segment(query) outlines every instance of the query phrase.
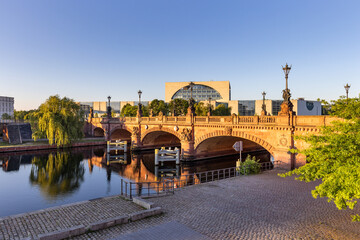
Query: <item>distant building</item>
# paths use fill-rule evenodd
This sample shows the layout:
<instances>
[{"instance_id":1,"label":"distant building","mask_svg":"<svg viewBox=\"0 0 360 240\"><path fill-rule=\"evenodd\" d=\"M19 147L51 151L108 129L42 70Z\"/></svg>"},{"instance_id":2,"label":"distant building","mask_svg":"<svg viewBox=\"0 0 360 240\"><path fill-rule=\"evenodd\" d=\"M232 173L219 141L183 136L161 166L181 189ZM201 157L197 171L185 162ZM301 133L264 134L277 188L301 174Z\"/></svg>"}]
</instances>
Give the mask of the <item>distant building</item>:
<instances>
[{"instance_id":1,"label":"distant building","mask_svg":"<svg viewBox=\"0 0 360 240\"><path fill-rule=\"evenodd\" d=\"M192 94L194 100L198 102L201 101L206 101L210 98L219 102L227 102L231 100L231 89L229 81L202 81L198 82L193 82L194 84ZM171 100L176 98L188 100L191 94L190 89L186 89L190 82L165 82L165 102L170 102Z\"/></svg>"},{"instance_id":2,"label":"distant building","mask_svg":"<svg viewBox=\"0 0 360 240\"><path fill-rule=\"evenodd\" d=\"M13 116L14 110L14 98L12 97L0 96L0 120L2 119L2 115L6 113L7 114L11 116Z\"/></svg>"},{"instance_id":3,"label":"distant building","mask_svg":"<svg viewBox=\"0 0 360 240\"><path fill-rule=\"evenodd\" d=\"M93 113L101 114L105 114L107 110L108 102L104 101L102 102L80 102L80 106L83 111L84 111L85 115L88 115L90 112L90 108L93 108ZM111 101L110 104L111 107L114 112L120 114L121 110L126 104L130 104L132 106L136 106L140 103L137 101ZM148 106L150 102L146 101L141 101L141 105Z\"/></svg>"},{"instance_id":4,"label":"distant building","mask_svg":"<svg viewBox=\"0 0 360 240\"><path fill-rule=\"evenodd\" d=\"M221 104L231 108L231 112L241 116L248 116L261 115L263 100L231 100L231 87L229 81L199 81L194 83L192 94L193 99L197 102L203 102L207 107L209 102L214 109ZM165 82L165 102L168 103L174 99L179 99L190 100L191 92L188 87L191 82ZM291 100L294 106L294 110L297 115L321 115L321 104L317 101L310 101L300 98L296 100ZM102 114L106 113L107 103L105 100L104 102L80 102L81 105L87 105L82 107L86 111L90 111L90 107L93 108L94 113ZM278 115L278 113L281 109L281 104L284 100L265 100L267 115ZM138 101L115 101L111 103L112 110L116 113L120 113L121 109L127 104L133 106L138 105ZM146 106L151 103L147 101L142 101L141 103Z\"/></svg>"}]
</instances>

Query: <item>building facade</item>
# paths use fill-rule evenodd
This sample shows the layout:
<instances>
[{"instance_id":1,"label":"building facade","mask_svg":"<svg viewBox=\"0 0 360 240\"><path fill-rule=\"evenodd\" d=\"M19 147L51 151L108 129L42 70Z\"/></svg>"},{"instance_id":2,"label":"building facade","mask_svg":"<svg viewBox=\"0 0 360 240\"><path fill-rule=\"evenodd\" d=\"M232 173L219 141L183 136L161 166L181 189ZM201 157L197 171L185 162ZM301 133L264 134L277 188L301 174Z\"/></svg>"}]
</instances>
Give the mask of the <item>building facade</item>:
<instances>
[{"instance_id":1,"label":"building facade","mask_svg":"<svg viewBox=\"0 0 360 240\"><path fill-rule=\"evenodd\" d=\"M12 97L0 96L0 120L2 119L3 115L3 114L7 114L11 116L13 116L14 112L14 98Z\"/></svg>"},{"instance_id":2,"label":"building facade","mask_svg":"<svg viewBox=\"0 0 360 240\"><path fill-rule=\"evenodd\" d=\"M231 89L229 81L201 81L197 82L193 82L194 84L192 92L193 99L197 102L202 101L206 101L210 98L219 102L227 102L231 100ZM169 102L173 99L179 98L180 99L189 99L191 95L191 91L188 87L190 82L165 82L165 102Z\"/></svg>"},{"instance_id":3,"label":"building facade","mask_svg":"<svg viewBox=\"0 0 360 240\"><path fill-rule=\"evenodd\" d=\"M199 81L197 82L193 82L192 97L197 102L203 102L206 106L210 103L213 108L215 108L221 104L231 108L231 113L243 116L248 116L261 115L263 100L231 100L231 87L229 81ZM174 99L182 99L189 100L191 96L191 91L189 87L190 82L165 82L165 102L168 103ZM294 106L294 110L297 115L321 115L321 103L317 101L310 101L300 98L296 100L291 100ZM88 114L90 107L92 108L94 113L102 114L106 113L108 102L104 101L105 102L80 102L85 113ZM265 100L267 115L278 115L278 113L281 109L281 104L284 100L269 100ZM120 113L122 108L128 103L132 106L136 106L140 103L137 101L112 101L111 104L112 110L116 113ZM140 102L146 106L150 104L149 100Z\"/></svg>"}]
</instances>

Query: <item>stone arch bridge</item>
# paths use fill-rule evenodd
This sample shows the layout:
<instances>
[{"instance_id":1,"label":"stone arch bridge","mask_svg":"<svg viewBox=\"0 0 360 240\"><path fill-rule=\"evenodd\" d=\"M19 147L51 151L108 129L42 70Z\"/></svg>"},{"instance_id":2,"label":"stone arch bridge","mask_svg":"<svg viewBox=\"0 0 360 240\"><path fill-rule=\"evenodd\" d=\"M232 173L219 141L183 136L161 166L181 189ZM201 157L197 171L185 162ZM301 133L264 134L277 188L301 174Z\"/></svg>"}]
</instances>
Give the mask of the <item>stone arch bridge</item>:
<instances>
[{"instance_id":1,"label":"stone arch bridge","mask_svg":"<svg viewBox=\"0 0 360 240\"><path fill-rule=\"evenodd\" d=\"M298 116L294 115L276 116L206 116L190 116L173 117L169 116L147 117L98 118L89 118L85 128L85 133L90 136L105 136L106 139L120 139L130 141L133 149L147 149L162 146L181 146L182 155L185 160L188 160L218 156L235 153L231 146L237 141L242 140L244 144L244 152L249 152L265 150L287 167L291 168L305 164L305 156L299 154L292 157L288 150L293 147L298 148L306 147L305 143L300 140L294 140L294 136L310 134L315 134L319 131L321 126L329 125L336 118L329 116Z\"/></svg>"}]
</instances>

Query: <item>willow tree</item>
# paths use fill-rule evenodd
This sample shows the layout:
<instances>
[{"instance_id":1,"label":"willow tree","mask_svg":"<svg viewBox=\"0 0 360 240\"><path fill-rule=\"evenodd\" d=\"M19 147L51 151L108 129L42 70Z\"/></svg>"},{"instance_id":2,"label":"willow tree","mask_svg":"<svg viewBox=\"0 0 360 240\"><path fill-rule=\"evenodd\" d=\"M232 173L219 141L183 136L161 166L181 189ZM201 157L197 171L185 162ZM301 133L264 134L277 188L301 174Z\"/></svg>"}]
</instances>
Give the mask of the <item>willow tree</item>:
<instances>
[{"instance_id":1,"label":"willow tree","mask_svg":"<svg viewBox=\"0 0 360 240\"><path fill-rule=\"evenodd\" d=\"M80 106L71 99L65 97L61 98L57 95L55 96L51 96L39 107L38 116L38 130L34 132L33 137L36 140L40 138L44 134L45 134L50 144L55 144L58 146L65 146L70 144L74 141L82 138L83 134L83 129L84 123L83 114L81 113Z\"/></svg>"},{"instance_id":2,"label":"willow tree","mask_svg":"<svg viewBox=\"0 0 360 240\"><path fill-rule=\"evenodd\" d=\"M309 148L294 151L304 153L307 157L307 164L299 168L280 176L286 176L297 175L296 179L308 182L318 180L322 181L312 192L313 198L322 197L327 198L328 202L334 202L338 209L354 209L360 196L360 98L346 99L343 97L336 101L332 101L331 114L342 118L342 120L333 122L331 126L323 127L318 135L312 135L299 138L304 140L309 144ZM352 216L353 221L360 221L360 217L357 213Z\"/></svg>"}]
</instances>

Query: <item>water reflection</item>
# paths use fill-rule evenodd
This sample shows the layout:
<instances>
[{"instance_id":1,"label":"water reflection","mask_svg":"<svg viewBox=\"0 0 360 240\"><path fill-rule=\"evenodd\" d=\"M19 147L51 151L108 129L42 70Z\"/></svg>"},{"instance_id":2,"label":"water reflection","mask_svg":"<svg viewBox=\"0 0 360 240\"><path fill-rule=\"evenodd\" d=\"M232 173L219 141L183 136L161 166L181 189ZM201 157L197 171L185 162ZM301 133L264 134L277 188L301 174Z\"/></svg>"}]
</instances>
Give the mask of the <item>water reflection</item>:
<instances>
[{"instance_id":1,"label":"water reflection","mask_svg":"<svg viewBox=\"0 0 360 240\"><path fill-rule=\"evenodd\" d=\"M231 167L235 167L238 155L223 157L190 163L182 162L179 166L172 162L165 162L156 168L154 160L154 151L142 152L138 154L127 153L126 156L121 153L111 155L115 158L108 158L105 146L96 147L75 148L70 151L50 151L50 150L16 153L0 154L0 162L3 171L0 172L0 182L9 184L2 184L0 191L0 201L5 208L0 208L0 217L41 209L84 200L120 194L120 188L121 180L136 182L147 182L147 184L138 185L136 189L137 193L146 192L149 186L155 187L157 182L169 177L174 177L179 180L179 186L188 182L198 182L197 176L186 178L189 174ZM269 161L270 155L266 152L254 154L263 161ZM246 159L246 154L241 157ZM27 204L23 204L25 200Z\"/></svg>"},{"instance_id":2,"label":"water reflection","mask_svg":"<svg viewBox=\"0 0 360 240\"><path fill-rule=\"evenodd\" d=\"M73 192L79 188L84 179L84 172L85 172L83 164L81 162L83 159L83 155L79 153L63 152L58 152L54 153L51 153L47 156L34 156L32 163L29 180L32 185L38 185L43 195L49 199L55 199L59 195L64 196Z\"/></svg>"}]
</instances>

